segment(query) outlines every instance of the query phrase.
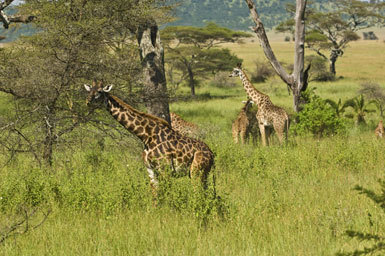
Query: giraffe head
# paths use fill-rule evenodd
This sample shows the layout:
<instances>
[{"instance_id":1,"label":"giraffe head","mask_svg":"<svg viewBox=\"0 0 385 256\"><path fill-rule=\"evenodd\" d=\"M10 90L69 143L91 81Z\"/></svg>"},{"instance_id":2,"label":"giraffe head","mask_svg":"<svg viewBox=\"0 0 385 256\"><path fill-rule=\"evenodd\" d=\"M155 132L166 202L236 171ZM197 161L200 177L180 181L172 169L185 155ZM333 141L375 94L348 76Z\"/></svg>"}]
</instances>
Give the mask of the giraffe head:
<instances>
[{"instance_id":1,"label":"giraffe head","mask_svg":"<svg viewBox=\"0 0 385 256\"><path fill-rule=\"evenodd\" d=\"M109 92L112 89L113 85L108 85L104 87L103 86L102 81L98 81L100 82L96 84L96 80L95 82L94 80L92 86L85 84L84 85L85 88L88 92L88 98L87 96L86 103L87 105L96 100L102 98L101 96L105 93Z\"/></svg>"},{"instance_id":2,"label":"giraffe head","mask_svg":"<svg viewBox=\"0 0 385 256\"><path fill-rule=\"evenodd\" d=\"M244 110L247 111L251 108L254 103L255 105L254 101L253 101L250 99L246 100L248 101L242 101L242 102L244 105Z\"/></svg>"},{"instance_id":3,"label":"giraffe head","mask_svg":"<svg viewBox=\"0 0 385 256\"><path fill-rule=\"evenodd\" d=\"M241 75L242 71L241 63L238 63L236 68L233 69L233 72L228 76L231 77L239 77Z\"/></svg>"}]
</instances>

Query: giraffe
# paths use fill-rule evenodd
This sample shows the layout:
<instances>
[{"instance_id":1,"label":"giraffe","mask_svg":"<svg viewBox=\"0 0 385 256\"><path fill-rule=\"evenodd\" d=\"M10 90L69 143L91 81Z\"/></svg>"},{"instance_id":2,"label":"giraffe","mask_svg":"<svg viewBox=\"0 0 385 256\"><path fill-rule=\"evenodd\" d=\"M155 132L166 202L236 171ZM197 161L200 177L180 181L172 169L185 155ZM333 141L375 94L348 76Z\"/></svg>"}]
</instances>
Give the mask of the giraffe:
<instances>
[{"instance_id":1,"label":"giraffe","mask_svg":"<svg viewBox=\"0 0 385 256\"><path fill-rule=\"evenodd\" d=\"M241 144L244 144L247 138L248 139L251 133L252 136L253 135L255 142L255 135L252 130L252 129L257 122L256 117L256 113L252 109L252 104L254 104L254 102L250 99L246 101L243 101L244 105L237 117L234 121L232 125L232 131L233 139L235 143L239 143L238 142L240 136Z\"/></svg>"},{"instance_id":2,"label":"giraffe","mask_svg":"<svg viewBox=\"0 0 385 256\"><path fill-rule=\"evenodd\" d=\"M113 86L109 85L104 87L101 81L97 83L94 80L92 86L84 84L85 89L89 92L86 102L88 106L93 101L101 103L104 102L107 110L115 119L129 131L140 139L144 145L144 149L142 156L144 162L146 166L154 196L156 196L156 191L158 184L157 176L161 170L160 169L164 164L171 165L174 172L181 172L189 167L189 175L192 179L200 181L204 188L206 188L207 177L214 162L214 155L208 146L202 141L184 136L173 130L168 122L155 116L141 112L127 104L119 98L109 93Z\"/></svg>"},{"instance_id":3,"label":"giraffe","mask_svg":"<svg viewBox=\"0 0 385 256\"><path fill-rule=\"evenodd\" d=\"M173 112L170 112L171 126L172 127L174 131L176 131L185 136L196 138L197 138L199 134L199 130L198 126L190 122L186 121L180 117L180 116Z\"/></svg>"},{"instance_id":4,"label":"giraffe","mask_svg":"<svg viewBox=\"0 0 385 256\"><path fill-rule=\"evenodd\" d=\"M375 134L377 138L383 138L385 132L384 129L383 122L384 121L380 120L378 125L375 130Z\"/></svg>"},{"instance_id":5,"label":"giraffe","mask_svg":"<svg viewBox=\"0 0 385 256\"><path fill-rule=\"evenodd\" d=\"M234 68L232 73L229 77L240 77L244 88L249 98L255 102L258 106L257 117L259 125L259 128L261 135L263 147L267 145L270 134L269 127L273 127L276 133L280 143L282 144L285 138L287 140L289 124L289 119L288 115L284 109L280 107L274 105L271 101L268 95L264 94L256 89L252 84L239 63L236 68Z\"/></svg>"}]
</instances>

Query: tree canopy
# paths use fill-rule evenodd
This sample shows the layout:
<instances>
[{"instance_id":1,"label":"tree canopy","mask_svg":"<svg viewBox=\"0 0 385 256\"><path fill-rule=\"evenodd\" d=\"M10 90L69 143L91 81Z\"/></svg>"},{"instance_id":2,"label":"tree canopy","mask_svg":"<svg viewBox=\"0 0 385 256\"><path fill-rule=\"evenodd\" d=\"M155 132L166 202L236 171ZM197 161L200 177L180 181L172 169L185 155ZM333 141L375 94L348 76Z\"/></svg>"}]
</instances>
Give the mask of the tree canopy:
<instances>
[{"instance_id":1,"label":"tree canopy","mask_svg":"<svg viewBox=\"0 0 385 256\"><path fill-rule=\"evenodd\" d=\"M381 12L385 7L385 2L368 2L356 0L338 0L333 3L336 9L325 13L309 8L306 14L306 24L307 30L305 40L307 48L312 50L325 59L329 59L329 69L332 74L336 75L336 69L335 64L338 58L344 54L344 51L350 42L357 40L360 38L356 32L360 30L383 23L385 19ZM294 20L290 19L280 24L276 27L276 31L281 32L289 32L293 33L294 27ZM288 12L294 12L294 6L288 5ZM329 56L326 55L328 51Z\"/></svg>"},{"instance_id":2,"label":"tree canopy","mask_svg":"<svg viewBox=\"0 0 385 256\"><path fill-rule=\"evenodd\" d=\"M0 91L9 95L9 115L0 120L2 132L0 138L1 144L9 153L22 152L32 153L39 162L41 158L51 164L54 149L58 147L66 147L71 145L71 141L82 140L87 137L89 126L85 127L84 122L100 129L92 131L113 137L125 132L119 126L99 115L93 108L87 109L84 103L84 96L81 89L84 83L89 83L95 79L118 85L117 91L124 91L129 97L129 103L136 105L140 98L142 88L141 65L135 36L138 28L147 19L165 19L158 1L150 0L142 1L138 6L135 0L101 1L65 0L53 1L30 0L19 6L21 14L34 14L39 18L33 21L40 32L30 37L26 37L0 51Z\"/></svg>"},{"instance_id":3,"label":"tree canopy","mask_svg":"<svg viewBox=\"0 0 385 256\"><path fill-rule=\"evenodd\" d=\"M186 80L191 90L191 94L195 96L195 86L198 81L195 76L205 77L218 71L225 70L230 70L238 63L242 61L227 49L219 49L214 47L220 44L227 42L236 42L246 37L251 37L252 35L248 33L235 31L219 26L211 22L202 28L187 26L168 27L161 31L162 40L165 42L167 53L166 58L166 62L174 68L181 71L181 80Z\"/></svg>"}]
</instances>

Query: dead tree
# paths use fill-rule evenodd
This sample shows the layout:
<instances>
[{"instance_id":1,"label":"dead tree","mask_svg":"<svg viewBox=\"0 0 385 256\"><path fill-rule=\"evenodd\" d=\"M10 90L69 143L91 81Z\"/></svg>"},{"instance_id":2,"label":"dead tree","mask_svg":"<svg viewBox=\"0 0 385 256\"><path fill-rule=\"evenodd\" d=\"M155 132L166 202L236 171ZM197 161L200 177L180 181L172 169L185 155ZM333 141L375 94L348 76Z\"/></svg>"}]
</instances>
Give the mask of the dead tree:
<instances>
[{"instance_id":1,"label":"dead tree","mask_svg":"<svg viewBox=\"0 0 385 256\"><path fill-rule=\"evenodd\" d=\"M11 15L9 16L5 14L4 9L6 8L14 2L14 0L5 0L0 3L0 20L3 24L4 29L8 29L10 24L13 23L27 23L32 22L35 18L35 16L31 15Z\"/></svg>"},{"instance_id":2,"label":"dead tree","mask_svg":"<svg viewBox=\"0 0 385 256\"><path fill-rule=\"evenodd\" d=\"M164 64L164 50L161 43L159 30L158 26L154 20L148 20L138 28L137 34L137 38L140 49L140 56L142 63L143 71L144 93L145 104L149 113L164 119L169 123L171 123L169 109L169 99L167 91L167 87Z\"/></svg>"},{"instance_id":3,"label":"dead tree","mask_svg":"<svg viewBox=\"0 0 385 256\"><path fill-rule=\"evenodd\" d=\"M308 83L308 72L310 68L310 64L305 71L304 66L304 56L305 34L305 11L307 3L307 0L296 0L295 29L294 40L295 38L295 48L294 69L292 74L288 74L276 57L271 47L262 22L261 21L253 0L245 0L250 10L251 16L256 26L251 29L257 34L265 55L270 62L275 71L286 84L293 95L293 101L294 111L297 112L301 111L300 100L301 92L306 90Z\"/></svg>"}]
</instances>

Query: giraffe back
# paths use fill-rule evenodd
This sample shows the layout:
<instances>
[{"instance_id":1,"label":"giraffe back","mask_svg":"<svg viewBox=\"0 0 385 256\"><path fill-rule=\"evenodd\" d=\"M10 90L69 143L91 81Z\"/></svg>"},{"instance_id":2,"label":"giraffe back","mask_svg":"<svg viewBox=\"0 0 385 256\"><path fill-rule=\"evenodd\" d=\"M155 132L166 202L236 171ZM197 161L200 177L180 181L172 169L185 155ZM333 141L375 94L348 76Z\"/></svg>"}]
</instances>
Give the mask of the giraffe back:
<instances>
[{"instance_id":1,"label":"giraffe back","mask_svg":"<svg viewBox=\"0 0 385 256\"><path fill-rule=\"evenodd\" d=\"M185 136L196 138L199 137L199 127L196 125L183 119L178 115L175 113L171 112L170 115L171 121L171 125L174 130Z\"/></svg>"}]
</instances>

